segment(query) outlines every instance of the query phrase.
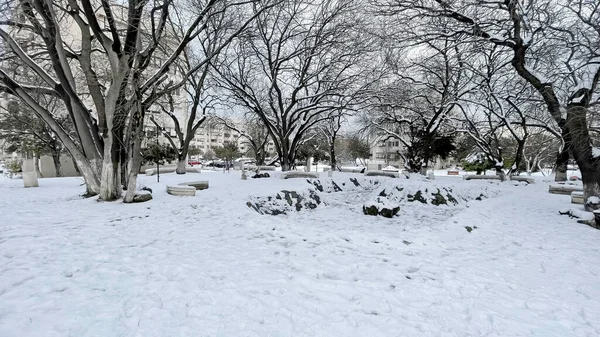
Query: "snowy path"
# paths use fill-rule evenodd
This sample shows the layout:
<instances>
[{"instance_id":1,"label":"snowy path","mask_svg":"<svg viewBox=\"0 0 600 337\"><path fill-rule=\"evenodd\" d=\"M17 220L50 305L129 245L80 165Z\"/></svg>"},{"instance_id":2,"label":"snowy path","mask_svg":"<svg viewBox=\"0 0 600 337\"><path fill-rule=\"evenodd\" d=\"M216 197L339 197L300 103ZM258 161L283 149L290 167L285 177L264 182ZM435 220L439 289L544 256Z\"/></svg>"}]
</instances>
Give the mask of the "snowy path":
<instances>
[{"instance_id":1,"label":"snowy path","mask_svg":"<svg viewBox=\"0 0 600 337\"><path fill-rule=\"evenodd\" d=\"M394 336L600 336L600 249L600 232L556 214L568 201L568 197L548 195L545 186L501 186L503 196L475 203L448 219L441 211L424 212L425 208L403 209L401 216L393 220L363 216L354 202L348 204L353 194L330 196L333 205L315 211L275 217L258 215L243 204L244 197L264 184L253 180L236 191L239 180L211 177L211 188L193 199L169 197L146 177L156 199L147 204L129 205L77 199L77 179L45 179L38 190L19 188L18 182L1 180L0 190L0 336ZM273 184L299 184L272 179ZM464 226L478 227L469 234Z\"/></svg>"}]
</instances>

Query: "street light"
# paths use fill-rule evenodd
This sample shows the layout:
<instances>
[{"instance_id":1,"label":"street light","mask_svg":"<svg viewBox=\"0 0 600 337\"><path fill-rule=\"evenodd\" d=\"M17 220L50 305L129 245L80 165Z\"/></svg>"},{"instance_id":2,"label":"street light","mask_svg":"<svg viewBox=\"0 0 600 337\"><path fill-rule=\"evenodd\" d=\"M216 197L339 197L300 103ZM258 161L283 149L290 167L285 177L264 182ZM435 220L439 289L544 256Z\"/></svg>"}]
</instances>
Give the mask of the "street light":
<instances>
[{"instance_id":1,"label":"street light","mask_svg":"<svg viewBox=\"0 0 600 337\"><path fill-rule=\"evenodd\" d=\"M159 162L160 160L158 155L159 153L159 141L160 129L157 125L156 145L156 150L155 148L156 154L155 158L157 167L157 184L160 180Z\"/></svg>"},{"instance_id":2,"label":"street light","mask_svg":"<svg viewBox=\"0 0 600 337\"><path fill-rule=\"evenodd\" d=\"M160 174L159 167L160 167L159 160L160 162L159 153L160 155L159 146L159 139L160 133L163 129L155 122L156 126L156 147L155 152L156 150L155 157L157 168L157 182L160 182ZM151 114L159 115L161 111L150 110ZM154 117L149 117L154 120Z\"/></svg>"}]
</instances>

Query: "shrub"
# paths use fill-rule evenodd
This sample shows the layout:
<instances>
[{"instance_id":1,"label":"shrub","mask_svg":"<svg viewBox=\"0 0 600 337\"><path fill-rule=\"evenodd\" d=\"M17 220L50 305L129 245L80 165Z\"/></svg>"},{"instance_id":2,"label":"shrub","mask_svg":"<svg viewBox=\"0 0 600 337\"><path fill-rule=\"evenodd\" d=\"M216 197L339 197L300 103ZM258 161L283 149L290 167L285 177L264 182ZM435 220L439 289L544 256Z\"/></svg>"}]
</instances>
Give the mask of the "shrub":
<instances>
[{"instance_id":1,"label":"shrub","mask_svg":"<svg viewBox=\"0 0 600 337\"><path fill-rule=\"evenodd\" d=\"M22 161L16 160L11 160L13 161L9 161L6 166L10 172L11 171L12 173L21 172L22 170Z\"/></svg>"}]
</instances>

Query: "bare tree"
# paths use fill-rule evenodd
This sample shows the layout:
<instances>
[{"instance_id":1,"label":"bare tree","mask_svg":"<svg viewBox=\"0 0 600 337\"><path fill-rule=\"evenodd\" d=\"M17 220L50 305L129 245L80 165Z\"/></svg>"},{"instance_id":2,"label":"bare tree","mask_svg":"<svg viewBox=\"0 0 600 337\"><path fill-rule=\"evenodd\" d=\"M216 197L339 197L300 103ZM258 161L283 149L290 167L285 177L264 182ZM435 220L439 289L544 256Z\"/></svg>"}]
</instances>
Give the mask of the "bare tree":
<instances>
[{"instance_id":1,"label":"bare tree","mask_svg":"<svg viewBox=\"0 0 600 337\"><path fill-rule=\"evenodd\" d=\"M237 40L215 66L220 75L220 86L228 91L231 99L245 111L255 113L266 127L273 141L283 170L289 170L295 161L297 150L309 130L319 123L329 118L341 108L349 106L364 87L366 74L360 65L368 56L362 33L358 29L357 3L349 0L337 1L289 0L261 14L250 32Z\"/></svg>"},{"instance_id":2,"label":"bare tree","mask_svg":"<svg viewBox=\"0 0 600 337\"><path fill-rule=\"evenodd\" d=\"M476 85L471 82L463 64L463 45L448 38L438 42L429 40L412 42L418 44L418 48L408 52L403 49L399 55L392 54L386 57L394 74L391 84L384 86L374 98L373 108L365 119L368 126L384 140L393 139L403 144L404 150L400 154L405 160L405 167L412 171L425 173L428 167L438 155L447 156L453 148L452 141L454 130L452 119L460 110L460 99L473 90ZM419 57L406 58L405 54L418 54Z\"/></svg>"},{"instance_id":3,"label":"bare tree","mask_svg":"<svg viewBox=\"0 0 600 337\"><path fill-rule=\"evenodd\" d=\"M177 83L175 87L182 87L187 94L189 103L188 112L183 115L175 113L174 104L171 93L164 102L157 102L161 112L167 115L176 134L176 138L166 137L171 144L178 152L178 164L176 174L186 174L187 157L191 142L200 126L206 121L210 114L214 114L215 107L219 100L212 87L211 79L212 75L209 63L204 61L215 55L232 41L254 18L253 16L247 17L232 15L225 15L227 11L223 10L207 17L204 30L197 37L193 45L183 50L182 56L175 65L179 68L180 72L187 73L184 82ZM181 37L185 35L182 9L177 9L174 16L179 24L174 25L175 36ZM159 127L166 129L166 124L152 117L152 122ZM194 72L187 71L191 69L198 69ZM262 8L257 8L259 14Z\"/></svg>"},{"instance_id":4,"label":"bare tree","mask_svg":"<svg viewBox=\"0 0 600 337\"><path fill-rule=\"evenodd\" d=\"M556 154L561 145L560 138L548 132L543 128L529 128L532 129L525 145L523 154L527 172L530 175L532 171L536 170L544 174L544 169L552 164L556 159ZM565 169L565 175L566 173L566 167Z\"/></svg>"},{"instance_id":5,"label":"bare tree","mask_svg":"<svg viewBox=\"0 0 600 337\"><path fill-rule=\"evenodd\" d=\"M415 30L415 34L432 39L444 38L449 35L483 41L498 46L511 56L510 63L516 73L530 85L544 102L549 114L560 127L565 148L573 155L582 173L585 197L600 194L600 158L594 156L588 124L589 108L597 99L600 76L600 8L596 2L583 0L546 0L524 1L515 0L484 4L475 0L464 0L452 2L441 0L426 0L417 2L406 0L385 0L376 2L384 14L393 16ZM422 24L431 17L444 18L451 24L443 31L432 25Z\"/></svg>"},{"instance_id":6,"label":"bare tree","mask_svg":"<svg viewBox=\"0 0 600 337\"><path fill-rule=\"evenodd\" d=\"M52 157L57 177L63 177L61 162L61 156L64 152L64 147L54 132L44 123L35 116L26 105L20 105L15 98L7 100L6 106L0 106L0 139L6 139L13 149L19 148L19 152L24 153L30 152L34 154L35 168L39 171L37 158L44 154L48 154ZM32 93L38 101L42 102L53 115L56 120L65 130L72 130L68 116L60 113L65 108L60 105L61 101L53 97L49 97L42 94L38 95Z\"/></svg>"},{"instance_id":7,"label":"bare tree","mask_svg":"<svg viewBox=\"0 0 600 337\"><path fill-rule=\"evenodd\" d=\"M334 172L337 168L336 146L343 124L347 122L346 118L348 113L347 111L340 109L337 113L333 114L330 118L322 122L319 126L319 128L323 135L327 143L328 148L329 152L329 156L330 172Z\"/></svg>"},{"instance_id":8,"label":"bare tree","mask_svg":"<svg viewBox=\"0 0 600 337\"><path fill-rule=\"evenodd\" d=\"M244 155L250 153L254 156L257 166L265 165L267 157L270 155L267 150L267 146L271 137L266 127L256 114L248 112L244 114L241 123L236 124L228 118L219 117L219 119L225 127L238 133L240 138L240 145L248 148Z\"/></svg>"},{"instance_id":9,"label":"bare tree","mask_svg":"<svg viewBox=\"0 0 600 337\"><path fill-rule=\"evenodd\" d=\"M57 122L45 107L36 102L30 94L30 88L0 68L0 81L7 91L23 100L58 136L74 159L85 180L89 194L99 194L101 200L113 200L121 197L122 189L121 175L122 163L130 157L127 201L131 201L134 195L138 168L141 162L140 148L145 114L153 103L175 88L168 75L171 68L191 42L205 31L207 20L216 15L229 15L241 6L263 8L264 1L233 2L222 0L195 1L196 11L184 22L183 35L174 40L171 15L175 0L148 1L144 0L130 0L120 4L102 1L98 4L87 0L66 0L49 2L42 0L19 0L15 6L5 5L6 13L22 12L28 21L21 22L6 14L1 20L0 35L17 60L37 76L35 90L44 91L61 99L68 111L78 138L74 140ZM11 34L14 28L32 35L33 40L43 42L43 53L31 54ZM193 74L223 48L218 49L186 73ZM83 82L75 80L81 73ZM99 73L107 76L104 81Z\"/></svg>"}]
</instances>

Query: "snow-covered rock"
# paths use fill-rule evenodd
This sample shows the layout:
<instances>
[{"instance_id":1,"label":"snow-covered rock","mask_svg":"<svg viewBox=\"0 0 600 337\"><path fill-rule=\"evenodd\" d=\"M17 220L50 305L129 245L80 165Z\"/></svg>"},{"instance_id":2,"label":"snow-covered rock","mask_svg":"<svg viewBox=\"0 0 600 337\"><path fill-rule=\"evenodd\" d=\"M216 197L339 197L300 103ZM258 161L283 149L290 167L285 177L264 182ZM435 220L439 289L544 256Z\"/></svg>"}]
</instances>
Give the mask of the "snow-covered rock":
<instances>
[{"instance_id":1,"label":"snow-covered rock","mask_svg":"<svg viewBox=\"0 0 600 337\"><path fill-rule=\"evenodd\" d=\"M310 189L300 192L283 190L273 196L261 197L255 197L250 201L247 202L247 206L252 209L261 214L275 215L286 214L290 212L296 211L315 209L319 205L323 203L321 198L315 190Z\"/></svg>"},{"instance_id":2,"label":"snow-covered rock","mask_svg":"<svg viewBox=\"0 0 600 337\"><path fill-rule=\"evenodd\" d=\"M375 216L379 215L387 218L391 218L395 216L399 212L400 208L399 204L391 201L388 199L383 197L379 197L374 200L366 203L363 206L363 213L366 215L370 215Z\"/></svg>"}]
</instances>

